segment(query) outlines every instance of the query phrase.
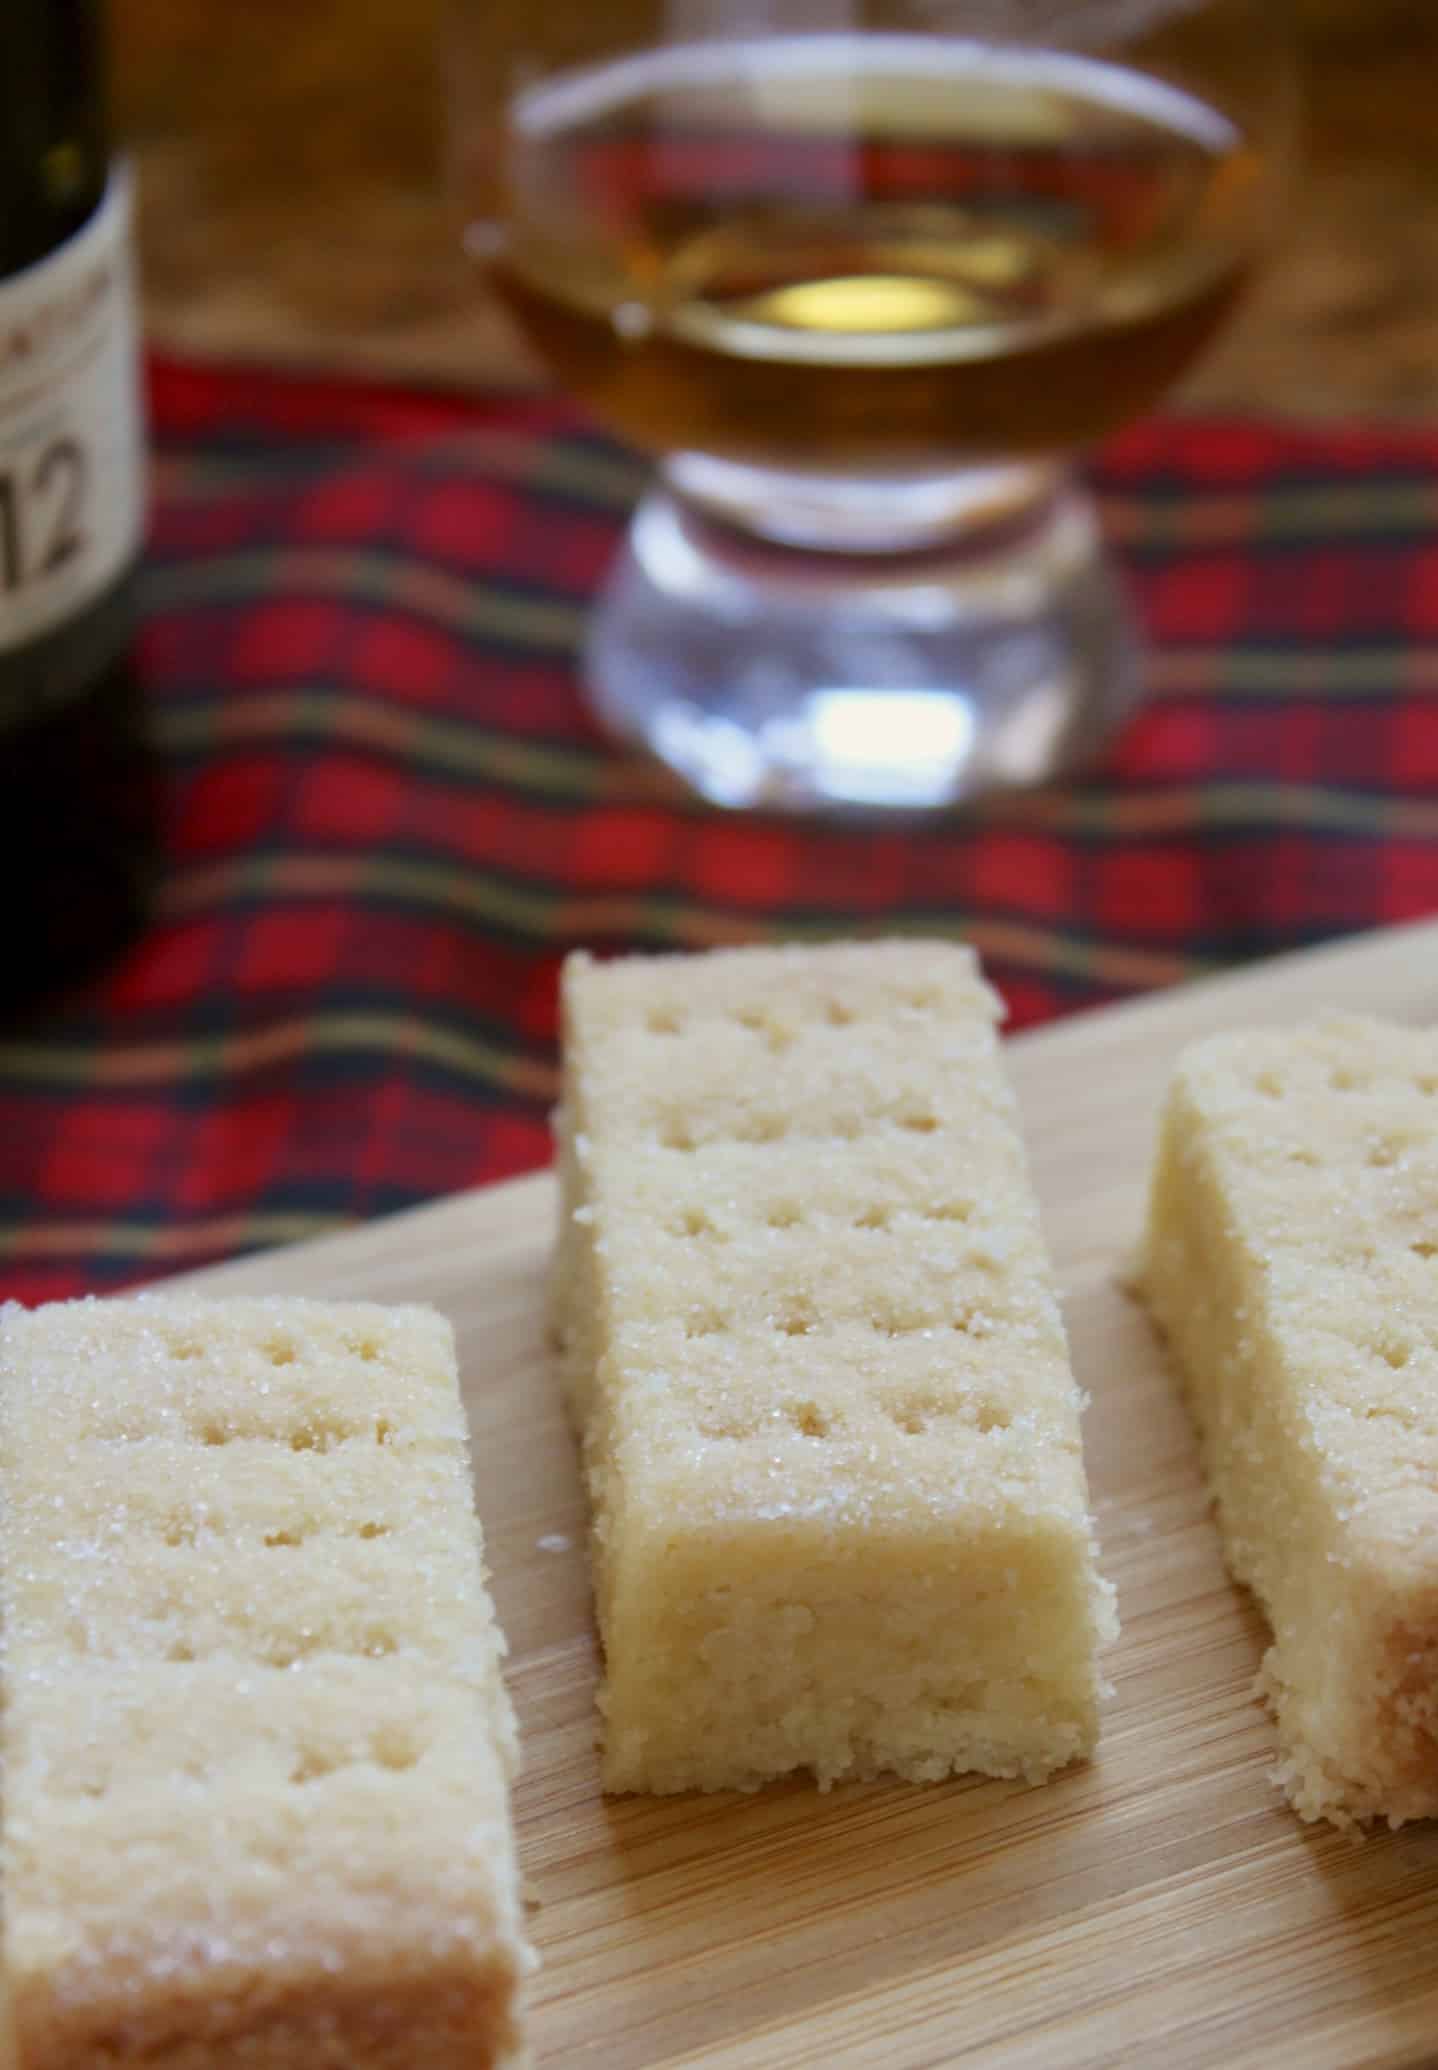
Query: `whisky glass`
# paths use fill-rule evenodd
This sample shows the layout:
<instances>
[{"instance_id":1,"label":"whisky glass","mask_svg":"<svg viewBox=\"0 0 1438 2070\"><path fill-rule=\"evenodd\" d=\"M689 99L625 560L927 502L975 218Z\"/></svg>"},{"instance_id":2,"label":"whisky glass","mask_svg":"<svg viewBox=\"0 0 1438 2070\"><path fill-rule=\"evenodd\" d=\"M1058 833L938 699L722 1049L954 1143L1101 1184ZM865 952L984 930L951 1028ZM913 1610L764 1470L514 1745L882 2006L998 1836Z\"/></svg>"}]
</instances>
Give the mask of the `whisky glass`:
<instances>
[{"instance_id":1,"label":"whisky glass","mask_svg":"<svg viewBox=\"0 0 1438 2070\"><path fill-rule=\"evenodd\" d=\"M1076 465L1087 447L1154 401L1197 355L1239 298L1270 233L1289 155L1293 89L1282 0L540 0L530 7L461 0L449 55L454 166L468 249L538 359L606 428L655 457L657 469L590 620L582 664L592 706L611 731L659 756L709 800L735 807L925 812L989 789L1047 781L1088 761L1141 691L1141 645Z\"/></svg>"}]
</instances>

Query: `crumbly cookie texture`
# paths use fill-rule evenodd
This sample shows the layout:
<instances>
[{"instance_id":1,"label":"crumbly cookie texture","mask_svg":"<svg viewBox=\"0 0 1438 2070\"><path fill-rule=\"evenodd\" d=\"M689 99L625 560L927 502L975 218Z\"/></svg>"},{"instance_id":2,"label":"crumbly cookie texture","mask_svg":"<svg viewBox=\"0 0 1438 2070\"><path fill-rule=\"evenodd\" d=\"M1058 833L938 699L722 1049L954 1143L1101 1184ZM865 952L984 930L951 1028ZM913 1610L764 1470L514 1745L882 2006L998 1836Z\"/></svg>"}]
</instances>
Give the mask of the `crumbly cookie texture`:
<instances>
[{"instance_id":1,"label":"crumbly cookie texture","mask_svg":"<svg viewBox=\"0 0 1438 2070\"><path fill-rule=\"evenodd\" d=\"M940 943L877 942L567 965L564 979L563 1211L553 1282L553 1317L592 1496L594 1581L604 1649L603 1779L611 1792L746 1788L799 1769L823 1783L891 1771L919 1782L966 1770L1039 1779L1093 1748L1101 1687L1096 1650L1116 1629L1110 1588L1097 1577L1080 1442L1079 1401L996 1034L998 1007L968 950Z\"/></svg>"},{"instance_id":2,"label":"crumbly cookie texture","mask_svg":"<svg viewBox=\"0 0 1438 2070\"><path fill-rule=\"evenodd\" d=\"M468 2070L523 2063L518 1994L528 1968L507 1795L517 1742L499 1668L503 1646L484 1583L452 1337L443 1318L426 1309L172 1295L5 1310L0 1317L0 1587L4 1624L4 1966L16 2070L113 2070L116 2062L161 2063L171 2070Z\"/></svg>"},{"instance_id":3,"label":"crumbly cookie texture","mask_svg":"<svg viewBox=\"0 0 1438 2070\"><path fill-rule=\"evenodd\" d=\"M1254 1589L1273 1630L1261 1680L1277 1720L1283 1789L1305 1819L1401 1822L1438 1813L1438 1035L1337 1014L1291 1031L1239 1034L1200 1042L1181 1056L1165 1110L1138 1287L1171 1347L1199 1432L1231 1572Z\"/></svg>"}]
</instances>

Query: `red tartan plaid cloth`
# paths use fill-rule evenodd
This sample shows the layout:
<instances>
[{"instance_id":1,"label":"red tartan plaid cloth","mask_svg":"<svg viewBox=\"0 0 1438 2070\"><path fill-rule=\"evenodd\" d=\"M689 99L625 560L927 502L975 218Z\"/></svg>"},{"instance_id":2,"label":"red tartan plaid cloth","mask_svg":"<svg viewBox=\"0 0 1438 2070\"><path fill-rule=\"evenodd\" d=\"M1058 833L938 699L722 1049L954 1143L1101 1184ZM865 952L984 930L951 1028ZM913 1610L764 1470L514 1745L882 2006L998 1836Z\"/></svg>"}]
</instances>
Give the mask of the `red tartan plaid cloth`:
<instances>
[{"instance_id":1,"label":"red tartan plaid cloth","mask_svg":"<svg viewBox=\"0 0 1438 2070\"><path fill-rule=\"evenodd\" d=\"M107 978L0 1041L0 1292L29 1300L113 1287L216 1256L308 1235L543 1162L554 1077L556 967L572 945L655 948L898 927L966 936L980 948L1019 1025L1438 906L1438 433L1281 429L1268 424L1154 419L1104 452L1097 482L1150 631L1150 700L1091 780L905 830L870 831L714 813L599 737L575 689L575 636L641 478L638 466L551 402L459 399L162 363L152 369L157 501L140 656L168 773L169 857L153 926Z\"/></svg>"}]
</instances>

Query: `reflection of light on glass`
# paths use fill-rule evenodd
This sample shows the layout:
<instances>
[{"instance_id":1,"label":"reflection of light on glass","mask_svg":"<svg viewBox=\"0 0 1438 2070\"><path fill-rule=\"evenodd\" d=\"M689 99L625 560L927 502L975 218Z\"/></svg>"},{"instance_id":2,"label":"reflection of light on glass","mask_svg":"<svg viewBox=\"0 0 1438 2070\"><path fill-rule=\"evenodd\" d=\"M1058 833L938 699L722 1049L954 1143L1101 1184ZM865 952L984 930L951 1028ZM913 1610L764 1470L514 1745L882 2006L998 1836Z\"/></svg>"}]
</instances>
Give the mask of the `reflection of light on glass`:
<instances>
[{"instance_id":1,"label":"reflection of light on glass","mask_svg":"<svg viewBox=\"0 0 1438 2070\"><path fill-rule=\"evenodd\" d=\"M697 599L707 610L738 625L756 609L753 588L696 549L684 530L677 507L668 497L650 498L642 503L633 523L631 538L633 552L644 574L663 595L680 600Z\"/></svg>"},{"instance_id":2,"label":"reflection of light on glass","mask_svg":"<svg viewBox=\"0 0 1438 2070\"><path fill-rule=\"evenodd\" d=\"M1051 765L1058 750L1059 737L1081 691L1071 671L1063 670L1041 682L1005 715L995 729L989 747L990 761L996 775L1009 783L1037 782Z\"/></svg>"},{"instance_id":3,"label":"reflection of light on glass","mask_svg":"<svg viewBox=\"0 0 1438 2070\"><path fill-rule=\"evenodd\" d=\"M735 313L762 322L809 331L894 334L966 324L982 314L984 305L960 283L879 273L865 276L841 276L786 285L733 305Z\"/></svg>"},{"instance_id":4,"label":"reflection of light on glass","mask_svg":"<svg viewBox=\"0 0 1438 2070\"><path fill-rule=\"evenodd\" d=\"M822 766L821 785L824 795L853 803L930 804L949 796L956 771L972 747L975 720L967 703L948 692L835 690L817 691L806 700L805 717L813 758Z\"/></svg>"},{"instance_id":5,"label":"reflection of light on glass","mask_svg":"<svg viewBox=\"0 0 1438 2070\"><path fill-rule=\"evenodd\" d=\"M902 113L885 104L892 126L919 136L930 130L1029 144L1061 143L1068 128L1067 97L1107 105L1121 116L1177 131L1220 155L1235 148L1240 133L1230 119L1175 86L1080 55L1040 49L1018 55L1006 36L995 45L952 35L822 32L833 13L833 0L786 0L787 36L772 36L773 0L669 0L668 48L523 85L511 104L510 123L525 138L600 118L641 91L659 105L659 132L691 125L696 99L708 89L713 109L733 119L737 112L786 131L812 128L836 137L862 125L857 119L889 75L903 80ZM1192 0L1168 0L1169 12L1192 6ZM1005 90L1000 98L991 89L996 78Z\"/></svg>"},{"instance_id":6,"label":"reflection of light on glass","mask_svg":"<svg viewBox=\"0 0 1438 2070\"><path fill-rule=\"evenodd\" d=\"M684 701L661 708L654 728L652 745L660 756L704 788L713 801L734 808L753 806L762 799L766 771L758 744L741 726Z\"/></svg>"}]
</instances>

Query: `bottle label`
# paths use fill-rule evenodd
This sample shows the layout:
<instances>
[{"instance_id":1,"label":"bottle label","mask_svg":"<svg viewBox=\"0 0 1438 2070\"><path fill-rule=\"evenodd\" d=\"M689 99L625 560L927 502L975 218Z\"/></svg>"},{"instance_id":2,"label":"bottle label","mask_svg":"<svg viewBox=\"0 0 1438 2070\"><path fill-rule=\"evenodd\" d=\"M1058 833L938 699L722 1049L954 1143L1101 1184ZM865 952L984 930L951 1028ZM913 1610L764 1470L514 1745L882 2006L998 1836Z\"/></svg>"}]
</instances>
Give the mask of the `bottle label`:
<instances>
[{"instance_id":1,"label":"bottle label","mask_svg":"<svg viewBox=\"0 0 1438 2070\"><path fill-rule=\"evenodd\" d=\"M128 175L113 170L100 206L80 231L42 261L0 282L0 654L38 638L103 594L138 553L144 523L144 475L135 301L130 236L131 199Z\"/></svg>"}]
</instances>

